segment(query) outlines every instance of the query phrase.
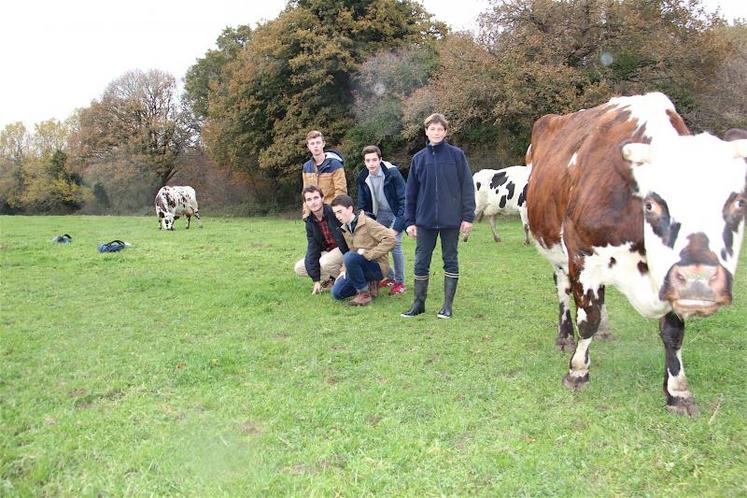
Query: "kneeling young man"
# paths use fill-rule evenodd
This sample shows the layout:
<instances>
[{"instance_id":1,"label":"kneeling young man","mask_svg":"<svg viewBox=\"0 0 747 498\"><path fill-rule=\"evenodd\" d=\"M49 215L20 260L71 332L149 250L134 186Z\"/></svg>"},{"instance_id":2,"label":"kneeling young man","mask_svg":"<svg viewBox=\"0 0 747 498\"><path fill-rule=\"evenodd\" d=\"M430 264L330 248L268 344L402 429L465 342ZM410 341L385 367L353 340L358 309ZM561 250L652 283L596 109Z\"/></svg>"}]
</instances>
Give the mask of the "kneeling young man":
<instances>
[{"instance_id":1,"label":"kneeling young man","mask_svg":"<svg viewBox=\"0 0 747 498\"><path fill-rule=\"evenodd\" d=\"M364 306L369 304L378 293L378 283L389 271L388 253L392 250L396 242L396 237L394 231L378 223L361 212L357 214L354 211L352 198L346 195L339 195L333 199L331 204L333 212L342 225L341 229L349 250L343 257L344 265L343 271L337 279L332 289L332 296L339 300L355 295L349 304L355 306Z\"/></svg>"},{"instance_id":2,"label":"kneeling young man","mask_svg":"<svg viewBox=\"0 0 747 498\"><path fill-rule=\"evenodd\" d=\"M319 294L322 290L330 288L333 281L339 274L343 264L343 254L349 250L340 229L340 223L333 214L331 207L323 203L323 195L321 189L315 185L309 185L303 188L302 195L305 207L309 213L305 219L305 224L307 240L307 249L305 257L300 259L295 265L294 270L299 276L309 276L313 282L312 294Z\"/></svg>"}]
</instances>

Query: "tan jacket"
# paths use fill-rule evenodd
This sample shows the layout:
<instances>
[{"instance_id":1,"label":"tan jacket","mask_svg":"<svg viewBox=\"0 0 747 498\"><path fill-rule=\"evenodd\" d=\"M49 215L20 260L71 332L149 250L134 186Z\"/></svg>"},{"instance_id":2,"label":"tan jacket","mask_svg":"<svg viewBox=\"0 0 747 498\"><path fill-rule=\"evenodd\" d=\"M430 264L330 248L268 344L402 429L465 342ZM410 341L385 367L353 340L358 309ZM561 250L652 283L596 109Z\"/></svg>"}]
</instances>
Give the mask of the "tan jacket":
<instances>
[{"instance_id":1,"label":"tan jacket","mask_svg":"<svg viewBox=\"0 0 747 498\"><path fill-rule=\"evenodd\" d=\"M357 251L364 248L363 257L370 261L376 261L379 265L383 276L386 277L389 272L389 253L394 247L396 243L396 235L394 231L384 226L372 219L368 217L361 211L358 216L358 220L353 233L349 232L345 224L342 225L341 229L350 251Z\"/></svg>"},{"instance_id":2,"label":"tan jacket","mask_svg":"<svg viewBox=\"0 0 747 498\"><path fill-rule=\"evenodd\" d=\"M317 166L313 157L304 163L302 170L302 177L303 187L310 185L316 185L322 190L324 203L329 204L338 195L343 194L347 194L347 184L344 167L337 154L326 152L326 157L322 164ZM307 218L309 211L304 202L302 204L302 214L303 218Z\"/></svg>"}]
</instances>

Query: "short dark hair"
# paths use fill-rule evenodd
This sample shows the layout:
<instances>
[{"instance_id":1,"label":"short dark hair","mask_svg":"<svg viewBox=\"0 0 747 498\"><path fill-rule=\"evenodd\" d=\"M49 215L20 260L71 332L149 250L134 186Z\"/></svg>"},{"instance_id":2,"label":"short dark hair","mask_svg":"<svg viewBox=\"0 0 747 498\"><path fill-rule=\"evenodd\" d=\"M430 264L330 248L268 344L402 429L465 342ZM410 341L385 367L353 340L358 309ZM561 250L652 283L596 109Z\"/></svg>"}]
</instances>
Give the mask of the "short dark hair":
<instances>
[{"instance_id":1,"label":"short dark hair","mask_svg":"<svg viewBox=\"0 0 747 498\"><path fill-rule=\"evenodd\" d=\"M365 147L364 147L362 151L362 157L364 157L368 154L372 153L376 153L379 158L381 159L382 155L381 151L378 146L374 145L369 145Z\"/></svg>"},{"instance_id":2,"label":"short dark hair","mask_svg":"<svg viewBox=\"0 0 747 498\"><path fill-rule=\"evenodd\" d=\"M320 187L316 185L308 185L303 188L301 193L302 195L302 199L305 203L305 194L308 193L318 192L322 198L323 200L324 196L323 193Z\"/></svg>"},{"instance_id":3,"label":"short dark hair","mask_svg":"<svg viewBox=\"0 0 747 498\"><path fill-rule=\"evenodd\" d=\"M338 205L343 207L348 208L353 206L353 200L350 196L343 194L337 196L332 200L331 205L333 207Z\"/></svg>"},{"instance_id":4,"label":"short dark hair","mask_svg":"<svg viewBox=\"0 0 747 498\"><path fill-rule=\"evenodd\" d=\"M448 130L448 121L444 115L440 113L433 113L425 119L424 124L427 129L432 123L441 124L445 130Z\"/></svg>"}]
</instances>

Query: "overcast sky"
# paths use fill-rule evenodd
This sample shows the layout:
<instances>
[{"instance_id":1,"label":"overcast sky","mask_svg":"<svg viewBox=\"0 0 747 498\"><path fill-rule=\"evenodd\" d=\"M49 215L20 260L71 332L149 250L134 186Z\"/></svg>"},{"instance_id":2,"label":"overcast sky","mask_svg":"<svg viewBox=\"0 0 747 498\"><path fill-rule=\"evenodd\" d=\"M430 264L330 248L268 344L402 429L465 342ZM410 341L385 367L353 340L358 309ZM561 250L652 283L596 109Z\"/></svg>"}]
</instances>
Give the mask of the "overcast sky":
<instances>
[{"instance_id":1,"label":"overcast sky","mask_svg":"<svg viewBox=\"0 0 747 498\"><path fill-rule=\"evenodd\" d=\"M3 75L0 79L0 130L11 122L22 121L31 132L35 123L54 118L64 121L76 108L88 106L92 100L100 97L108 84L131 69L159 69L172 73L180 82L189 67L208 50L215 47L215 41L225 27L256 23L275 18L286 4L286 0L129 0L125 2L112 2L104 0L9 0L4 2L0 19L0 57ZM427 10L456 29L474 29L477 15L488 9L490 2L486 0L422 0ZM706 0L707 5L718 5L727 18L739 17L747 18L747 0Z\"/></svg>"}]
</instances>

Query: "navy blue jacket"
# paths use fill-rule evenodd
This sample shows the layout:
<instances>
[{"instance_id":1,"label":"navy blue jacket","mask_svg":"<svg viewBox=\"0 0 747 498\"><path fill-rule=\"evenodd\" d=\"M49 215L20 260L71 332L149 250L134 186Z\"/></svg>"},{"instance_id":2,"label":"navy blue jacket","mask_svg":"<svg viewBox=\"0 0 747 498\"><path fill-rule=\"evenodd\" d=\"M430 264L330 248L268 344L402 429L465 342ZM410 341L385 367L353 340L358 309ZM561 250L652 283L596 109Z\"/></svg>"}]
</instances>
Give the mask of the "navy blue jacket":
<instances>
[{"instance_id":1,"label":"navy blue jacket","mask_svg":"<svg viewBox=\"0 0 747 498\"><path fill-rule=\"evenodd\" d=\"M471 169L463 151L443 141L435 145L429 144L413 156L406 186L406 197L405 218L406 226L414 225L428 229L459 228L462 221L473 222L475 214L475 195Z\"/></svg>"},{"instance_id":2,"label":"navy blue jacket","mask_svg":"<svg viewBox=\"0 0 747 498\"><path fill-rule=\"evenodd\" d=\"M307 240L308 244L304 263L306 271L314 283L320 281L321 273L319 260L321 256L321 252L325 250L324 238L321 230L312 212L305 218ZM323 208L324 218L339 248L343 254L348 252L348 246L340 229L341 224L337 219L330 205L324 204Z\"/></svg>"},{"instance_id":3,"label":"navy blue jacket","mask_svg":"<svg viewBox=\"0 0 747 498\"><path fill-rule=\"evenodd\" d=\"M405 211L405 182L396 165L382 161L379 166L384 173L384 186L383 184L384 195L395 217L394 222L391 228L397 232L401 232L406 228L404 215ZM357 177L357 209L362 210L367 213L373 214L373 202L371 190L369 185L366 181L369 175L369 169L365 168Z\"/></svg>"}]
</instances>

